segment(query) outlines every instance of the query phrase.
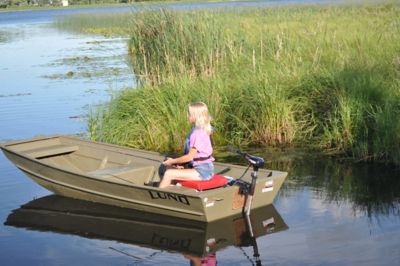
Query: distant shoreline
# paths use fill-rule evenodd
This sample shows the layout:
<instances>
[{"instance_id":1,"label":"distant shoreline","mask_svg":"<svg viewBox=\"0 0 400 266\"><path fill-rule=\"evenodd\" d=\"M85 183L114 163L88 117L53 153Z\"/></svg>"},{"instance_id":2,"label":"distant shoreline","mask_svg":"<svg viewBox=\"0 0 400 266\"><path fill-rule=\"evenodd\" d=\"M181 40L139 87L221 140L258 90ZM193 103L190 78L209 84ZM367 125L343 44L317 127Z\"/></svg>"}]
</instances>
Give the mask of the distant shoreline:
<instances>
[{"instance_id":1,"label":"distant shoreline","mask_svg":"<svg viewBox=\"0 0 400 266\"><path fill-rule=\"evenodd\" d=\"M31 11L40 10L47 10L66 9L83 8L106 7L121 7L138 6L149 5L164 4L185 3L218 2L252 2L250 1L242 0L238 1L232 0L233 1L213 0L205 0L201 1L189 0L173 1L175 0L161 1L157 0L153 1L149 0L147 1L142 1L130 3L109 3L87 4L81 4L83 5L78 4L70 5L65 7L63 6L28 6L14 7L0 8L0 13L5 12Z\"/></svg>"}]
</instances>

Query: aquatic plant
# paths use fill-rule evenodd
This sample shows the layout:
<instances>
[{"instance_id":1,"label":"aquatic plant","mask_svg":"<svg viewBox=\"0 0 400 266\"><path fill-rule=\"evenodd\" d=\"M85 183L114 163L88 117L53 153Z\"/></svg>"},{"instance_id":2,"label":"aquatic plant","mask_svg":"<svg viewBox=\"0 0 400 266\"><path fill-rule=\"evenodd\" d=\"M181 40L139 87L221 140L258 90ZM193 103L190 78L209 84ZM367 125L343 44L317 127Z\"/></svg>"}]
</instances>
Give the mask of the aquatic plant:
<instances>
[{"instance_id":1,"label":"aquatic plant","mask_svg":"<svg viewBox=\"0 0 400 266\"><path fill-rule=\"evenodd\" d=\"M287 145L311 145L335 154L345 154L361 160L380 160L399 164L399 131L400 97L399 93L400 9L398 4L359 5L326 7L321 6L218 10L146 10L132 15L131 38L129 42L129 53L133 67L141 86L132 90L125 90L104 107L103 115L98 117L97 137L101 140L138 147L159 150L181 150L183 135L187 130L185 107L188 102L199 99L207 102L214 117L216 143Z\"/></svg>"}]
</instances>

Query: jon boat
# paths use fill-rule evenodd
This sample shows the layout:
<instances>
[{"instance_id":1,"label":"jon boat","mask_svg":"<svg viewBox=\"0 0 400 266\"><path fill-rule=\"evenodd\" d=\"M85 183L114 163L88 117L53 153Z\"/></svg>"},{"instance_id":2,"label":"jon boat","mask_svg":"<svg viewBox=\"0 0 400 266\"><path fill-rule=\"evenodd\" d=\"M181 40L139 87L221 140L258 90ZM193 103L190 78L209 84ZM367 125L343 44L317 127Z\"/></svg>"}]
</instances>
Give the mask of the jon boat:
<instances>
[{"instance_id":1,"label":"jon boat","mask_svg":"<svg viewBox=\"0 0 400 266\"><path fill-rule=\"evenodd\" d=\"M29 202L10 213L5 223L9 226L20 227L37 231L48 231L58 233L78 235L86 238L110 240L147 247L158 250L176 252L201 258L229 246L243 247L252 246L257 249L256 238L278 232L289 228L276 210L272 204L253 210L248 224L246 215L241 214L228 217L209 223L153 214L145 212L85 201L54 195L50 195ZM249 233L251 228L253 236Z\"/></svg>"},{"instance_id":2,"label":"jon boat","mask_svg":"<svg viewBox=\"0 0 400 266\"><path fill-rule=\"evenodd\" d=\"M204 189L201 184L197 187L201 182L185 184L190 186L175 185L162 189L155 186L160 180L158 169L164 157L158 153L85 140L74 137L64 136L51 136L4 143L1 148L8 159L36 182L47 189L59 195L79 199L154 213L182 218L209 222L240 213L247 208L256 209L272 203L288 173L279 171L259 169L256 179L251 177L251 171L246 171L246 167L220 163L215 163L215 172L231 180L228 184L212 189ZM254 192L250 200L245 192L249 190L247 184L253 183Z\"/></svg>"}]
</instances>

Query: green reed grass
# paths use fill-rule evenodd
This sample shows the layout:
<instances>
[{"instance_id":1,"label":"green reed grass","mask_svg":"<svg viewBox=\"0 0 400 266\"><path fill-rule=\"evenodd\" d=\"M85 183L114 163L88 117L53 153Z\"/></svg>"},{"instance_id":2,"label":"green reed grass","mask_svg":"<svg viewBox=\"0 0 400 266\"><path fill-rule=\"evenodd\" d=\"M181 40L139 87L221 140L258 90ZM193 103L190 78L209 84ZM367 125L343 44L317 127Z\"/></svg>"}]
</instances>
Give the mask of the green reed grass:
<instances>
[{"instance_id":1,"label":"green reed grass","mask_svg":"<svg viewBox=\"0 0 400 266\"><path fill-rule=\"evenodd\" d=\"M218 10L147 10L131 14L130 27L126 31L131 37L128 48L133 68L142 86L133 90L124 90L92 117L92 135L97 139L137 147L158 150L180 150L188 127L186 119L186 104L197 99L207 102L214 117L216 143L285 145L311 145L336 154L346 154L362 160L380 160L400 164L399 133L400 91L400 8L398 4L380 4L327 7L297 7Z\"/></svg>"},{"instance_id":2,"label":"green reed grass","mask_svg":"<svg viewBox=\"0 0 400 266\"><path fill-rule=\"evenodd\" d=\"M156 11L152 10L145 10L136 13L134 17L132 31L131 40L129 44L129 52L131 56L132 65L139 78L147 84L162 84L166 79L180 75L186 75L194 78L200 75L210 76L217 72L224 45L224 33L218 16L212 12L206 11L182 11L160 10Z\"/></svg>"}]
</instances>

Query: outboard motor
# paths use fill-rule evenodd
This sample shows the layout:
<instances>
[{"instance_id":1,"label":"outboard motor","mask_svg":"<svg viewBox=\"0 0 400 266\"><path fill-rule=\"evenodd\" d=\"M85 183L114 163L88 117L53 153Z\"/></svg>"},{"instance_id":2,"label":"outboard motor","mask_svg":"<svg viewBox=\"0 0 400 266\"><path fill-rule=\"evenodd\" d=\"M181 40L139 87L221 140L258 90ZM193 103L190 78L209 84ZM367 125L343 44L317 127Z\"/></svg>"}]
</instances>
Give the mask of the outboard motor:
<instances>
[{"instance_id":1,"label":"outboard motor","mask_svg":"<svg viewBox=\"0 0 400 266\"><path fill-rule=\"evenodd\" d=\"M231 146L230 145L227 149L232 152L235 152L239 154L245 158L250 164L253 168L253 172L251 174L252 179L250 187L248 194L250 198L250 201L249 206L246 212L247 216L249 217L252 204L256 183L257 175L259 168L263 168L265 164L265 160L263 158L248 154L243 152L238 149Z\"/></svg>"}]
</instances>

